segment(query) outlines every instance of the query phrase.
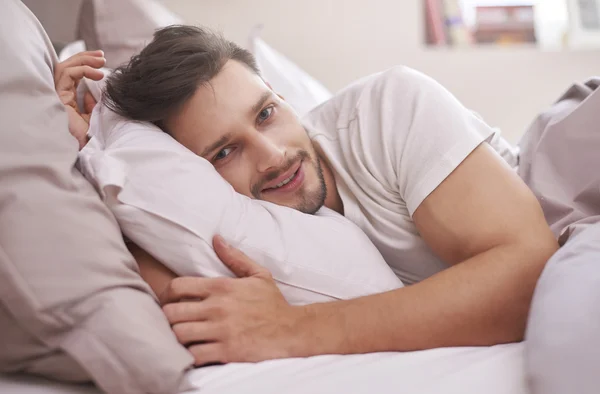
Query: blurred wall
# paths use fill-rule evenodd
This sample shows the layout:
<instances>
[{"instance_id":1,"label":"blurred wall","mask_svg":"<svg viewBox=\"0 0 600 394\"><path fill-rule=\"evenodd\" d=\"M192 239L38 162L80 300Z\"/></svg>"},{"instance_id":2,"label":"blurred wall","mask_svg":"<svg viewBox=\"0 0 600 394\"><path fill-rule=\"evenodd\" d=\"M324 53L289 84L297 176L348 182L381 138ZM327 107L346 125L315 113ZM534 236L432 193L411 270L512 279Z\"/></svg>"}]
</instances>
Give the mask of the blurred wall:
<instances>
[{"instance_id":1,"label":"blurred wall","mask_svg":"<svg viewBox=\"0 0 600 394\"><path fill-rule=\"evenodd\" d=\"M480 113L492 125L501 127L506 138L515 143L536 114L555 100L571 83L600 72L600 51L579 52L575 51L542 52L533 47L501 48L427 49L422 46L422 8L419 0L162 0L189 23L204 24L221 30L230 38L245 45L249 31L255 24L262 23L265 27L262 36L268 43L289 57L335 92L358 77L398 64L405 64L418 69L434 77L447 87L470 108Z\"/></svg>"},{"instance_id":2,"label":"blurred wall","mask_svg":"<svg viewBox=\"0 0 600 394\"><path fill-rule=\"evenodd\" d=\"M244 45L252 27L261 22L265 27L262 36L269 44L288 56L334 92L359 77L399 64L405 64L418 69L436 78L462 100L465 105L482 114L489 124L501 127L506 138L515 143L536 114L547 106L574 81L580 81L593 74L600 75L600 51L586 51L542 52L530 46L514 48L467 48L454 50L425 48L422 44L422 9L420 0L161 0L189 23L208 25L221 30L230 38ZM53 40L68 41L74 39L77 15L81 0L23 0L39 18Z\"/></svg>"}]
</instances>

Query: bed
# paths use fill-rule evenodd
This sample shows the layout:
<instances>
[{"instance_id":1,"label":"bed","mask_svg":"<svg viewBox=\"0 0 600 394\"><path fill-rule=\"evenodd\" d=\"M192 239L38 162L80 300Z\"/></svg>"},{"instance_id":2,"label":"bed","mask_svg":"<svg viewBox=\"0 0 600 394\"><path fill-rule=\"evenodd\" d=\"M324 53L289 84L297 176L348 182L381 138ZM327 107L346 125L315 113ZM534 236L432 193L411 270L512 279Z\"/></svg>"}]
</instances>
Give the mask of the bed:
<instances>
[{"instance_id":1,"label":"bed","mask_svg":"<svg viewBox=\"0 0 600 394\"><path fill-rule=\"evenodd\" d=\"M526 376L524 343L487 347L451 348L405 353L383 353L343 356L321 356L302 359L289 359L268 361L256 364L232 364L195 369L187 373L186 378L192 388L188 393L262 393L370 393L461 393L514 394L529 393L529 381ZM55 382L29 375L0 375L0 393L35 394L71 393L75 394L100 393L93 385L72 385ZM258 42L258 48L265 50L264 43ZM587 387L595 387L591 378ZM546 326L541 327L540 331L547 332ZM558 374L554 374L558 380L562 377ZM169 357L168 362L173 364L173 359ZM542 198L548 194L540 192ZM314 100L322 100L321 95ZM537 390L546 393L550 391Z\"/></svg>"},{"instance_id":2,"label":"bed","mask_svg":"<svg viewBox=\"0 0 600 394\"><path fill-rule=\"evenodd\" d=\"M187 379L195 389L187 392L204 394L283 393L335 393L358 394L412 393L509 394L528 394L523 371L523 344L509 344L490 347L449 348L407 353L381 353L346 356L321 356L302 359L288 359L269 361L256 364L232 364L196 369L188 373ZM91 394L100 392L91 386L59 384L35 377L20 375L0 375L0 393L23 394Z\"/></svg>"}]
</instances>

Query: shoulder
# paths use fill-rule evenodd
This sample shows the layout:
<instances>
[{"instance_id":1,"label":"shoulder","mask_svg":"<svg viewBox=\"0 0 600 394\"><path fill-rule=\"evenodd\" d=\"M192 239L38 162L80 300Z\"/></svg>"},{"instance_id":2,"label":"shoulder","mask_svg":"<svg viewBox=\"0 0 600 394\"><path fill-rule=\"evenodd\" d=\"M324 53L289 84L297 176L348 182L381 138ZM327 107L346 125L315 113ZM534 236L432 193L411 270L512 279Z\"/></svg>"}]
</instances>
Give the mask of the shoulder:
<instances>
[{"instance_id":1,"label":"shoulder","mask_svg":"<svg viewBox=\"0 0 600 394\"><path fill-rule=\"evenodd\" d=\"M353 102L356 106L381 102L381 100L392 99L397 102L404 99L412 100L418 96L432 92L438 92L445 89L432 78L416 70L406 66L399 65L388 69L378 73L372 74L356 81L338 93L334 99L338 96L338 100Z\"/></svg>"},{"instance_id":2,"label":"shoulder","mask_svg":"<svg viewBox=\"0 0 600 394\"><path fill-rule=\"evenodd\" d=\"M443 88L430 77L409 67L400 65L356 80L338 92L329 100L318 106L303 117L302 121L310 129L315 129L323 132L346 127L348 123L356 118L360 113L379 112L386 104L403 107L425 92L429 92Z\"/></svg>"},{"instance_id":3,"label":"shoulder","mask_svg":"<svg viewBox=\"0 0 600 394\"><path fill-rule=\"evenodd\" d=\"M372 76L365 84L362 90L360 100L357 101L357 109L365 111L385 111L391 108L402 109L403 116L420 114L417 108L430 107L447 104L460 105L454 96L437 81L425 74L409 67L403 66L397 66Z\"/></svg>"},{"instance_id":4,"label":"shoulder","mask_svg":"<svg viewBox=\"0 0 600 394\"><path fill-rule=\"evenodd\" d=\"M421 72L409 67L401 65L398 65L373 75L368 78L368 85L372 88L381 88L388 87L394 89L399 88L403 88L407 90L413 90L417 88L439 86L439 84L432 78Z\"/></svg>"}]
</instances>

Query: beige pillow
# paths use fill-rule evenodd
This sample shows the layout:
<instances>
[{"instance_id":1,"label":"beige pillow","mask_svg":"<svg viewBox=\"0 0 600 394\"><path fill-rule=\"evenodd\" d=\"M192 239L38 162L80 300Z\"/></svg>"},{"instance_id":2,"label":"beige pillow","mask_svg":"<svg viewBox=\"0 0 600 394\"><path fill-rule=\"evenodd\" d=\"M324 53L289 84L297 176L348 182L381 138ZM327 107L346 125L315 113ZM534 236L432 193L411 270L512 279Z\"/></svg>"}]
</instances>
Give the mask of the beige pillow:
<instances>
[{"instance_id":1,"label":"beige pillow","mask_svg":"<svg viewBox=\"0 0 600 394\"><path fill-rule=\"evenodd\" d=\"M598 128L600 120L600 77L592 77L584 83L575 83L550 107L537 117L524 135L519 144L521 150L518 173L537 197L544 212L545 217L556 237L563 235L570 225L600 213L600 135Z\"/></svg>"},{"instance_id":2,"label":"beige pillow","mask_svg":"<svg viewBox=\"0 0 600 394\"><path fill-rule=\"evenodd\" d=\"M177 391L185 371L192 364L192 357L178 343L149 288L139 277L134 260L126 249L116 222L91 185L74 168L79 144L68 133L67 117L54 89L52 69L56 56L44 31L31 12L19 1L3 2L0 21L0 219L0 372L31 372L52 378L73 381L94 380L103 390L114 393L165 393Z\"/></svg>"},{"instance_id":3,"label":"beige pillow","mask_svg":"<svg viewBox=\"0 0 600 394\"><path fill-rule=\"evenodd\" d=\"M100 49L104 51L107 60L106 67L115 68L124 63L128 62L131 57L141 51L152 38L156 29L170 25L184 23L181 19L170 11L162 4L155 0L84 0L80 11L77 37L84 40L89 50Z\"/></svg>"}]
</instances>

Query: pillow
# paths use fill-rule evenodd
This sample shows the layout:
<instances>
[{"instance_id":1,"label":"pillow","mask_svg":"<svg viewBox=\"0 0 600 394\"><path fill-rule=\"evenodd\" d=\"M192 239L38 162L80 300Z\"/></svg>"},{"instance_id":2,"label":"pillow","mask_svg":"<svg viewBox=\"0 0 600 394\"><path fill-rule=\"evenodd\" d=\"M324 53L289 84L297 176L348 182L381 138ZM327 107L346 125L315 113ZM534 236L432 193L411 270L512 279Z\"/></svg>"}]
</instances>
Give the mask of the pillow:
<instances>
[{"instance_id":1,"label":"pillow","mask_svg":"<svg viewBox=\"0 0 600 394\"><path fill-rule=\"evenodd\" d=\"M595 394L600 386L600 376L597 371L600 361L600 215L593 220L588 219L586 224L581 223L570 227L571 236L567 242L550 260L546 266L536 288L531 308L526 335L525 350L526 372L534 394L560 394L564 393Z\"/></svg>"},{"instance_id":2,"label":"pillow","mask_svg":"<svg viewBox=\"0 0 600 394\"><path fill-rule=\"evenodd\" d=\"M209 162L191 152L157 127L149 123L127 121L100 104L93 111L90 127L91 140L80 153L80 167L90 181L96 185L105 202L115 215L125 235L180 276L234 276L219 260L212 249L212 237L219 233L231 244L271 271L288 302L295 305L357 297L399 288L402 284L364 233L341 215L323 207L317 215L308 215L295 210L240 195L220 176Z\"/></svg>"},{"instance_id":3,"label":"pillow","mask_svg":"<svg viewBox=\"0 0 600 394\"><path fill-rule=\"evenodd\" d=\"M600 153L600 134L597 129L600 122L600 77L595 77L584 83L577 83L570 87L554 105L539 115L525 134L519 144L521 151L518 173L532 190L538 199L551 229L557 237L571 224L600 213Z\"/></svg>"},{"instance_id":4,"label":"pillow","mask_svg":"<svg viewBox=\"0 0 600 394\"><path fill-rule=\"evenodd\" d=\"M563 246L548 262L537 284L530 310L525 342L526 370L534 394L573 393L597 393L600 382L597 371L600 360L600 192L600 134L597 127L600 122L600 78L593 78L582 84L575 84L550 108L538 116L520 142L521 154L518 172L538 198L550 227Z\"/></svg>"},{"instance_id":5,"label":"pillow","mask_svg":"<svg viewBox=\"0 0 600 394\"><path fill-rule=\"evenodd\" d=\"M302 116L333 96L321 83L304 71L290 60L271 47L258 37L262 26L257 26L250 35L248 47L255 57L263 78L271 85L274 91L283 96L288 103L293 107L299 116Z\"/></svg>"},{"instance_id":6,"label":"pillow","mask_svg":"<svg viewBox=\"0 0 600 394\"><path fill-rule=\"evenodd\" d=\"M84 0L80 12L77 32L78 38L84 40L87 48L91 50L100 49L105 51L106 67L115 68L129 61L132 56L140 52L147 43L151 41L155 30L172 24L180 24L184 22L160 2L156 0Z\"/></svg>"},{"instance_id":7,"label":"pillow","mask_svg":"<svg viewBox=\"0 0 600 394\"><path fill-rule=\"evenodd\" d=\"M0 17L0 52L3 56L0 77L0 211L0 372L27 372L70 381L86 381L92 379L105 391L115 393L158 393L175 392L193 359L178 343L149 288L138 274L135 262L125 247L116 221L92 187L74 167L78 149L77 141L69 134L67 115L54 90L53 67L57 60L49 39L36 19L20 1L3 2Z\"/></svg>"}]
</instances>

